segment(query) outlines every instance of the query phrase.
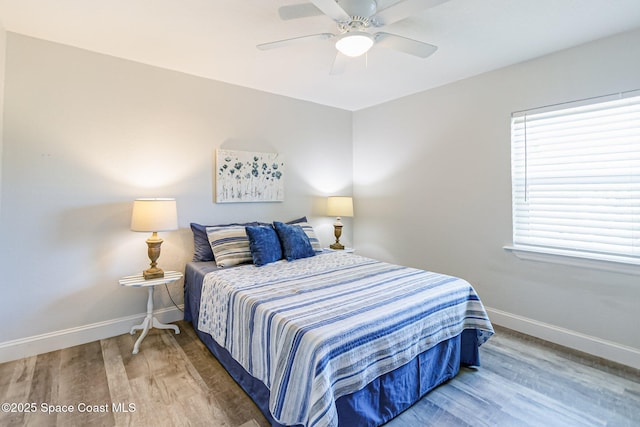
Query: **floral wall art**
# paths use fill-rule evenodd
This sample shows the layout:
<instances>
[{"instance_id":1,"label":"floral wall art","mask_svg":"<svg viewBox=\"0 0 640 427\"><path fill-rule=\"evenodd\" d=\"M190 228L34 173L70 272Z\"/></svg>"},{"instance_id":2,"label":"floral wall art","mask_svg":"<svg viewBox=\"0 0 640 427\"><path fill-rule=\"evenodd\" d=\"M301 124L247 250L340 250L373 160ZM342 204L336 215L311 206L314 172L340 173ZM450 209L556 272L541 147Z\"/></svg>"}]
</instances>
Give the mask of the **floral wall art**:
<instances>
[{"instance_id":1,"label":"floral wall art","mask_svg":"<svg viewBox=\"0 0 640 427\"><path fill-rule=\"evenodd\" d=\"M284 200L284 187L285 165L283 156L276 153L262 153L237 151L218 149L216 153L216 203L243 202L272 202Z\"/></svg>"}]
</instances>

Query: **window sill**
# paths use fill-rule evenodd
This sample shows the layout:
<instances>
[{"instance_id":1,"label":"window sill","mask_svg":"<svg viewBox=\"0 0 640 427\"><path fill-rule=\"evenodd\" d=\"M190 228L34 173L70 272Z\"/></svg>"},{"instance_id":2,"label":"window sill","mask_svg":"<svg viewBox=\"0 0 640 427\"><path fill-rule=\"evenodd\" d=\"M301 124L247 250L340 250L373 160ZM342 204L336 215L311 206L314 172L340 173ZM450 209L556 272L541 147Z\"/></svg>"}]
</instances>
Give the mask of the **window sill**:
<instances>
[{"instance_id":1,"label":"window sill","mask_svg":"<svg viewBox=\"0 0 640 427\"><path fill-rule=\"evenodd\" d=\"M635 260L630 258L609 256L603 255L596 259L592 254L585 254L562 250L525 246L504 246L503 249L512 253L519 258L525 260L551 263L567 265L633 275L640 275L640 260Z\"/></svg>"}]
</instances>

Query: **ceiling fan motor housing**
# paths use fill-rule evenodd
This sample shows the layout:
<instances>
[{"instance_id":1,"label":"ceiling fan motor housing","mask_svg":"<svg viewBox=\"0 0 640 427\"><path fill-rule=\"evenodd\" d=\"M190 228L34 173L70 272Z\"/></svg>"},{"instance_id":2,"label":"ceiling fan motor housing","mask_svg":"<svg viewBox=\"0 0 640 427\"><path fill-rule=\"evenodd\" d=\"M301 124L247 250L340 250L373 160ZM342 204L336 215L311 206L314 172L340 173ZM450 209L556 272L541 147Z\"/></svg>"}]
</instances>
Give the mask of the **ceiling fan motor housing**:
<instances>
[{"instance_id":1,"label":"ceiling fan motor housing","mask_svg":"<svg viewBox=\"0 0 640 427\"><path fill-rule=\"evenodd\" d=\"M352 16L351 21L343 23L339 23L338 26L339 30L343 33L354 32L361 32L366 30L370 26L370 22L368 18L360 16Z\"/></svg>"}]
</instances>

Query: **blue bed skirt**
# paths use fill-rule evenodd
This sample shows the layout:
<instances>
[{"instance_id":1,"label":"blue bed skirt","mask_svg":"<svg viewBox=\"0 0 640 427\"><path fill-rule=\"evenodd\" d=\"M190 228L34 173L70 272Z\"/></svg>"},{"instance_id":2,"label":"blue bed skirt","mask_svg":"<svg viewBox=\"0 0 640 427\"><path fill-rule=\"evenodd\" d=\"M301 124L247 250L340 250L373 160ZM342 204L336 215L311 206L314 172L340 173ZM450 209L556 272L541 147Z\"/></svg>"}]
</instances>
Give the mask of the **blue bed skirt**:
<instances>
[{"instance_id":1,"label":"blue bed skirt","mask_svg":"<svg viewBox=\"0 0 640 427\"><path fill-rule=\"evenodd\" d=\"M377 378L362 389L349 395L340 397L336 402L340 426L376 427L383 424L396 416L416 402L428 392L457 374L461 365L479 366L479 358L477 330L465 330L459 335L443 342L422 353L405 365ZM210 335L197 329L202 281L206 273L216 269L213 262L187 263L185 274L185 320L190 321L201 340L235 380L253 400L267 419L273 426L282 427L282 425L274 421L269 410L269 391L263 383L252 376L237 363L225 349L217 344Z\"/></svg>"}]
</instances>

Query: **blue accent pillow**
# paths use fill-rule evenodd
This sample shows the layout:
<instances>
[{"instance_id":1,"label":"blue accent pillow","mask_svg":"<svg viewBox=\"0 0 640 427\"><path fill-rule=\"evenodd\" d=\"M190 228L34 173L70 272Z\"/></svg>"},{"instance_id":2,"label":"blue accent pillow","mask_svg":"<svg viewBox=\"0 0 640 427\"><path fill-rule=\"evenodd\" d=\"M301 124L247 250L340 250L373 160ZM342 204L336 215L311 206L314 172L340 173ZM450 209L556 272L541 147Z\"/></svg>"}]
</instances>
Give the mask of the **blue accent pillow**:
<instances>
[{"instance_id":1,"label":"blue accent pillow","mask_svg":"<svg viewBox=\"0 0 640 427\"><path fill-rule=\"evenodd\" d=\"M287 222L286 224L293 225L298 225L302 228L309 239L311 245L315 252L319 253L323 252L323 250L319 240L317 237L315 232L313 228L308 222L306 216Z\"/></svg>"},{"instance_id":2,"label":"blue accent pillow","mask_svg":"<svg viewBox=\"0 0 640 427\"><path fill-rule=\"evenodd\" d=\"M282 259L282 251L280 241L276 232L270 224L266 226L249 226L245 227L246 233L249 239L250 250L255 266L262 266Z\"/></svg>"},{"instance_id":3,"label":"blue accent pillow","mask_svg":"<svg viewBox=\"0 0 640 427\"><path fill-rule=\"evenodd\" d=\"M274 226L281 243L284 256L288 261L314 256L316 254L312 247L308 237L300 225L290 225L279 222L274 222Z\"/></svg>"}]
</instances>

